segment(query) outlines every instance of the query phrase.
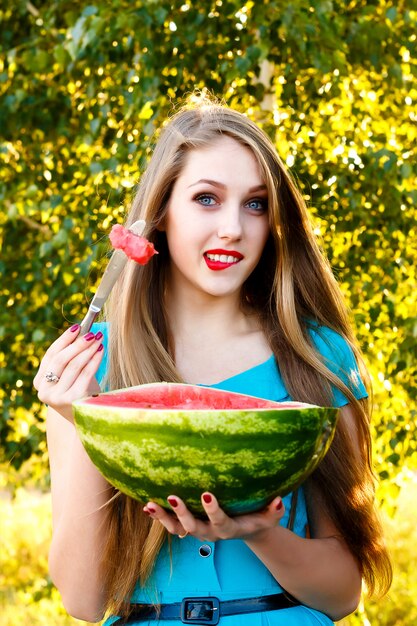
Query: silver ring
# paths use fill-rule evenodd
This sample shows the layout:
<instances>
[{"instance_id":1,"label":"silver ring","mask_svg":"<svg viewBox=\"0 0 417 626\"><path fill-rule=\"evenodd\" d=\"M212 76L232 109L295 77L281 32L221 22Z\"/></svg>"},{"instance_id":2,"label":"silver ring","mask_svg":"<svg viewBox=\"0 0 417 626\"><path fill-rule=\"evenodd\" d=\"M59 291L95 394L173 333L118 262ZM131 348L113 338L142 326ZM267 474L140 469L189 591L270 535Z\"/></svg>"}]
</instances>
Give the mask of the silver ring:
<instances>
[{"instance_id":1,"label":"silver ring","mask_svg":"<svg viewBox=\"0 0 417 626\"><path fill-rule=\"evenodd\" d=\"M59 381L60 379L61 378L51 371L45 374L45 377L48 382L55 383Z\"/></svg>"}]
</instances>

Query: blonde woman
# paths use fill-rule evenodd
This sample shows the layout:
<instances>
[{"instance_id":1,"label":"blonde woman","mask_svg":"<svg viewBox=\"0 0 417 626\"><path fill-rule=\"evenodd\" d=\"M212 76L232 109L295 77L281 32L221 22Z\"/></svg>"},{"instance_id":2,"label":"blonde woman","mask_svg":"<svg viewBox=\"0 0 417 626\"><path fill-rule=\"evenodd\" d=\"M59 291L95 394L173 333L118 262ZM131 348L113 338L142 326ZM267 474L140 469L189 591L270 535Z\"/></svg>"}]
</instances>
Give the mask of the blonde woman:
<instances>
[{"instance_id":1,"label":"blonde woman","mask_svg":"<svg viewBox=\"0 0 417 626\"><path fill-rule=\"evenodd\" d=\"M160 253L145 267L130 263L112 293L105 320L81 338L78 324L65 332L47 351L34 382L40 399L48 404L48 441L52 479L53 533L49 569L69 613L82 620L98 621L108 614L106 624L181 624L261 624L295 626L328 625L356 610L363 582L370 592L385 592L390 586L391 567L374 507L366 370L354 339L340 291L314 238L303 199L267 136L243 114L207 101L182 109L165 125L131 207L127 224L143 217L147 222L147 236ZM72 421L71 401L100 390L99 382L114 389L155 381L178 381L212 386L280 401L292 399L341 408L335 440L321 465L297 493L275 498L264 511L231 519L221 510L213 493L201 494L208 520L196 520L175 493L166 494L170 512L153 503L141 504L115 492L92 465L81 444Z\"/></svg>"}]
</instances>

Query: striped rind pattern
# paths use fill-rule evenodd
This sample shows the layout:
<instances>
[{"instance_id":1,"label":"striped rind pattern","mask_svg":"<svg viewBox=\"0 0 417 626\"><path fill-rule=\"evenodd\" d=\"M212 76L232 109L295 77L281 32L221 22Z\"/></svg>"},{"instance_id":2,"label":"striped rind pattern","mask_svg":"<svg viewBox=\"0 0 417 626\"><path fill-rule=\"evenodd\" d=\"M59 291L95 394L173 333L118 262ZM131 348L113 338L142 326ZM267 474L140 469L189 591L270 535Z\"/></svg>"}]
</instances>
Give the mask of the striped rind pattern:
<instances>
[{"instance_id":1,"label":"striped rind pattern","mask_svg":"<svg viewBox=\"0 0 417 626\"><path fill-rule=\"evenodd\" d=\"M337 416L337 409L308 406L301 408L210 410L157 410L109 407L77 402L74 406L75 421L83 444L90 458L107 480L122 492L142 502L153 501L167 507L166 497L171 494L181 497L193 513L202 516L201 495L205 490L214 493L225 511L234 515L261 509L277 495L284 496L304 481L322 459L330 444Z\"/></svg>"}]
</instances>

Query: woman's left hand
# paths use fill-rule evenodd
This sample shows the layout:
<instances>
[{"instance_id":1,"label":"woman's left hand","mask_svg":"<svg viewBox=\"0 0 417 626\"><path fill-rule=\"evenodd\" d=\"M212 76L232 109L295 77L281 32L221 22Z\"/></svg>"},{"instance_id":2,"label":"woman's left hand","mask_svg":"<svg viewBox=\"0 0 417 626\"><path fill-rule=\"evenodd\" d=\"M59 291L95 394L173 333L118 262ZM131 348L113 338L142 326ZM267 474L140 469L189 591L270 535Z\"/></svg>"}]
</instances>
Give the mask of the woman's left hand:
<instances>
[{"instance_id":1,"label":"woman's left hand","mask_svg":"<svg viewBox=\"0 0 417 626\"><path fill-rule=\"evenodd\" d=\"M187 508L183 501L176 496L169 496L167 500L172 509L173 513L171 513L155 503L151 502L146 505L143 510L153 519L157 520L172 534L182 537L188 534L193 536L202 541L215 541L219 539L246 539L271 528L277 525L284 515L285 509L281 497L276 497L263 511L233 517L229 517L220 507L214 495L206 492L201 495L202 505L206 513L208 521L197 519Z\"/></svg>"}]
</instances>

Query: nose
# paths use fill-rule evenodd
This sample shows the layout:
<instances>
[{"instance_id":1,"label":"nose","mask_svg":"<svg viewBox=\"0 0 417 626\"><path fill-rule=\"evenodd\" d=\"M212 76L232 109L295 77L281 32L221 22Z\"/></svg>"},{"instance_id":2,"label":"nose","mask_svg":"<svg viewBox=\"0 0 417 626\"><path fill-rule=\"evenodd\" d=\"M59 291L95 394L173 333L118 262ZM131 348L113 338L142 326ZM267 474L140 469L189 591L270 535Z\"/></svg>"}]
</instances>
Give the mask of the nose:
<instances>
[{"instance_id":1,"label":"nose","mask_svg":"<svg viewBox=\"0 0 417 626\"><path fill-rule=\"evenodd\" d=\"M242 235L242 215L241 217L240 207L232 206L224 206L219 215L218 236L221 239L233 240L235 241L241 239Z\"/></svg>"}]
</instances>

